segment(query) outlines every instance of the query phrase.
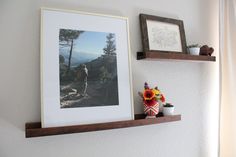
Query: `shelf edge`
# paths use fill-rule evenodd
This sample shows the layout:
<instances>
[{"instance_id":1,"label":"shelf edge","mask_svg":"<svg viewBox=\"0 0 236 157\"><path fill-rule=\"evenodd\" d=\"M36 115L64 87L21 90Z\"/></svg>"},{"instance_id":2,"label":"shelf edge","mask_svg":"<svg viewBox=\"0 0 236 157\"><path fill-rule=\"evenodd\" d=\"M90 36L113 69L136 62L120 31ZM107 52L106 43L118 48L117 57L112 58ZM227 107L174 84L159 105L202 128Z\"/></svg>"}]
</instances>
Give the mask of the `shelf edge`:
<instances>
[{"instance_id":1,"label":"shelf edge","mask_svg":"<svg viewBox=\"0 0 236 157\"><path fill-rule=\"evenodd\" d=\"M104 123L91 124L79 125L69 126L57 127L45 128L41 128L41 124L40 122L28 123L25 124L25 136L26 138L35 137L45 136L56 135L67 134L78 133L95 131L106 130L124 128L140 126L155 124L170 122L179 121L181 120L181 115L175 115L171 116L167 116L159 117L151 119L138 119L132 120L120 121Z\"/></svg>"},{"instance_id":2,"label":"shelf edge","mask_svg":"<svg viewBox=\"0 0 236 157\"><path fill-rule=\"evenodd\" d=\"M193 55L181 53L165 52L155 52L149 51L151 52L137 52L137 60L178 60L195 61L200 61L198 62L205 61L210 61L214 62L216 61L216 57L214 56L209 56L197 55Z\"/></svg>"}]
</instances>

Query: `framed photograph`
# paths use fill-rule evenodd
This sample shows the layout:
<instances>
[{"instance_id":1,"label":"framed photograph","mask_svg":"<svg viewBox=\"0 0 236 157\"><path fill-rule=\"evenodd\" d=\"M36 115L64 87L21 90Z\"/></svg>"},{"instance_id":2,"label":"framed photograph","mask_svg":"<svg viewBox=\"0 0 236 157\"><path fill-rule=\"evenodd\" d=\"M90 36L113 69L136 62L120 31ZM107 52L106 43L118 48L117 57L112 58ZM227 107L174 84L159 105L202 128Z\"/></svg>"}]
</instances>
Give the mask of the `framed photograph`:
<instances>
[{"instance_id":1,"label":"framed photograph","mask_svg":"<svg viewBox=\"0 0 236 157\"><path fill-rule=\"evenodd\" d=\"M157 16L142 14L140 14L140 22L142 38L143 47L143 51L146 52L166 52L183 53L187 53L187 50L186 41L184 28L183 21L179 20L161 17Z\"/></svg>"},{"instance_id":2,"label":"framed photograph","mask_svg":"<svg viewBox=\"0 0 236 157\"><path fill-rule=\"evenodd\" d=\"M133 103L130 66L130 50L128 24L128 19L123 17L109 16L75 11L61 10L56 9L42 8L41 11L41 81L42 127L49 127L108 122L126 120L133 120Z\"/></svg>"}]
</instances>

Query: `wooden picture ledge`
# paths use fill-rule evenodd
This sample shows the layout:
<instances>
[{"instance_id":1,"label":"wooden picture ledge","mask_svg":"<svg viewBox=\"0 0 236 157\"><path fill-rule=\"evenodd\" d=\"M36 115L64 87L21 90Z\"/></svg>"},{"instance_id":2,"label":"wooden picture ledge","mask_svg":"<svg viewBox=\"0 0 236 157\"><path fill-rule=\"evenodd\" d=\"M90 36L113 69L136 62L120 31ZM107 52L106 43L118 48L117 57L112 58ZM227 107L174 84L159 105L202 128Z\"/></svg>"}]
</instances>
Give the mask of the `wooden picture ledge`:
<instances>
[{"instance_id":1,"label":"wooden picture ledge","mask_svg":"<svg viewBox=\"0 0 236 157\"><path fill-rule=\"evenodd\" d=\"M180 60L197 61L210 61L214 62L216 61L216 57L214 56L209 56L197 55L193 55L181 53L171 53L165 52L167 53L161 52L137 52L137 60Z\"/></svg>"},{"instance_id":2,"label":"wooden picture ledge","mask_svg":"<svg viewBox=\"0 0 236 157\"><path fill-rule=\"evenodd\" d=\"M71 126L54 127L46 128L42 128L40 122L28 123L26 123L25 128L25 133L26 138L33 137L45 136L54 135L66 134L77 133L95 131L112 129L123 128L131 127L148 125L155 124L171 122L176 121L180 121L181 119L181 115L163 116L159 114L157 118L149 119L145 119L145 115L141 114L136 114L135 116L135 120L131 120L121 121L102 123L90 124L77 125Z\"/></svg>"}]
</instances>

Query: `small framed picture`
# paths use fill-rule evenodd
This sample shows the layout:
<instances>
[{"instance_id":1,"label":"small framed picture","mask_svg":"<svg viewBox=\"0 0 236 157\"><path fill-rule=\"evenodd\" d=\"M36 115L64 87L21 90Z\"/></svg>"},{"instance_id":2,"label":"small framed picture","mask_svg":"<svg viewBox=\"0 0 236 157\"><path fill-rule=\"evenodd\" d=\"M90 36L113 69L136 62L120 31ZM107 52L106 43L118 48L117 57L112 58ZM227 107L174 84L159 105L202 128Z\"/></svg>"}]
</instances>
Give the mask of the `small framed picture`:
<instances>
[{"instance_id":1,"label":"small framed picture","mask_svg":"<svg viewBox=\"0 0 236 157\"><path fill-rule=\"evenodd\" d=\"M140 14L140 22L142 38L143 47L143 51L146 52L166 52L183 53L187 53L186 41L184 28L183 21L179 20L161 17L157 16L142 14Z\"/></svg>"},{"instance_id":2,"label":"small framed picture","mask_svg":"<svg viewBox=\"0 0 236 157\"><path fill-rule=\"evenodd\" d=\"M129 56L130 50L128 24L128 19L123 17L119 17L96 14L74 11L43 8L41 10L41 79L42 127L66 126L71 125L95 123L129 120L133 120L133 107L130 62Z\"/></svg>"}]
</instances>

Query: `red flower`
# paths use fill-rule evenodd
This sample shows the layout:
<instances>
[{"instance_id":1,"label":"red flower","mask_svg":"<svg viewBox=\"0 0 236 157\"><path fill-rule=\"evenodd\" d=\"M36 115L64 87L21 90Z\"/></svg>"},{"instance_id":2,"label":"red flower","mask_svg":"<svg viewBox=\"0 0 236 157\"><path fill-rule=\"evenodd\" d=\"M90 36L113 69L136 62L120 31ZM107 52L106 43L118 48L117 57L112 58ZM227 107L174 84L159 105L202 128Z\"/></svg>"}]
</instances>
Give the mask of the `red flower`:
<instances>
[{"instance_id":1,"label":"red flower","mask_svg":"<svg viewBox=\"0 0 236 157\"><path fill-rule=\"evenodd\" d=\"M150 100L154 98L155 96L155 92L154 94L153 90L149 89L145 89L147 90L144 90L143 96L144 100Z\"/></svg>"},{"instance_id":2,"label":"red flower","mask_svg":"<svg viewBox=\"0 0 236 157\"><path fill-rule=\"evenodd\" d=\"M144 103L148 106L154 106L157 102L155 98L154 98L150 100L144 100Z\"/></svg>"},{"instance_id":3,"label":"red flower","mask_svg":"<svg viewBox=\"0 0 236 157\"><path fill-rule=\"evenodd\" d=\"M165 98L163 94L161 94L161 96L160 100L163 102L165 102Z\"/></svg>"}]
</instances>

